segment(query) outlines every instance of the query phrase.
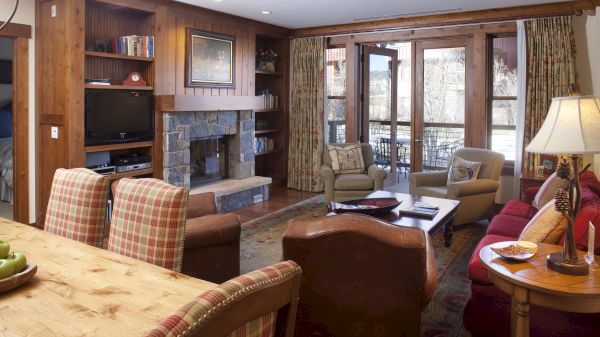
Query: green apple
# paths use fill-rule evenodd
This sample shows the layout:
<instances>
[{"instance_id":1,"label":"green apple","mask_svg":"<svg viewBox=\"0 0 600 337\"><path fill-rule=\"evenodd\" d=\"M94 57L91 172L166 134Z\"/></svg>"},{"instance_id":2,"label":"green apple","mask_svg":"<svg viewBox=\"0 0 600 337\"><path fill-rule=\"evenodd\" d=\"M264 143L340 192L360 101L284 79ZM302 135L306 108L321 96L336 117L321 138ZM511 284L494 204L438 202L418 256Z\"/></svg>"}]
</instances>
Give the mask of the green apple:
<instances>
[{"instance_id":1,"label":"green apple","mask_svg":"<svg viewBox=\"0 0 600 337\"><path fill-rule=\"evenodd\" d=\"M14 273L14 263L5 259L0 259L0 279L3 279L12 276Z\"/></svg>"},{"instance_id":2,"label":"green apple","mask_svg":"<svg viewBox=\"0 0 600 337\"><path fill-rule=\"evenodd\" d=\"M9 254L10 250L10 244L6 241L4 241L0 240L0 259L4 259Z\"/></svg>"},{"instance_id":3,"label":"green apple","mask_svg":"<svg viewBox=\"0 0 600 337\"><path fill-rule=\"evenodd\" d=\"M22 253L17 252L13 252L7 256L5 260L9 261L10 262L14 265L14 274L19 273L25 269L27 263L25 255Z\"/></svg>"}]
</instances>

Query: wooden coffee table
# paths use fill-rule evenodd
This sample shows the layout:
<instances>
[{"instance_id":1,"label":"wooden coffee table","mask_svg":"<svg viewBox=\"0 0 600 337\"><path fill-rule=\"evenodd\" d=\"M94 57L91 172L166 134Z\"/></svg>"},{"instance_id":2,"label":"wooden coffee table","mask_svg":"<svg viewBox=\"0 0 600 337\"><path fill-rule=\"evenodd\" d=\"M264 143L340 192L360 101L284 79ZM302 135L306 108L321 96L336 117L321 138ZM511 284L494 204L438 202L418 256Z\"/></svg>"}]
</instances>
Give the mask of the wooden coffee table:
<instances>
[{"instance_id":1,"label":"wooden coffee table","mask_svg":"<svg viewBox=\"0 0 600 337\"><path fill-rule=\"evenodd\" d=\"M377 191L370 194L365 198L388 198L393 197L402 201L400 205L392 211L388 213L374 216L375 217L395 225L397 225L420 228L431 235L439 229L443 227L444 241L446 246L450 246L452 241L453 233L452 227L455 214L461 201L422 196L415 196L407 194L382 191ZM433 204L439 206L439 211L433 219L399 214L399 210L411 208L413 204L418 201Z\"/></svg>"}]
</instances>

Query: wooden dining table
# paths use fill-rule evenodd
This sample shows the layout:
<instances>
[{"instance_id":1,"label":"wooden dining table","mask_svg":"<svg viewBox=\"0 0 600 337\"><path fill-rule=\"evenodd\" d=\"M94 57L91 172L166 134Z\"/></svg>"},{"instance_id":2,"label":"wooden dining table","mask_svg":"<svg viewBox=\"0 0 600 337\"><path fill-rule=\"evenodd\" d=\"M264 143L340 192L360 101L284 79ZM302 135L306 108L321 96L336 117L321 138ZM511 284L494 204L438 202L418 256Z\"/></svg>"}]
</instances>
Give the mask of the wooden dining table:
<instances>
[{"instance_id":1,"label":"wooden dining table","mask_svg":"<svg viewBox=\"0 0 600 337\"><path fill-rule=\"evenodd\" d=\"M15 289L0 294L0 336L142 336L171 314L198 295L217 286L210 282L191 277L144 262L48 233L30 226L0 218L0 240L9 241L12 251L25 253L28 262L37 265L37 273L29 282Z\"/></svg>"}]
</instances>

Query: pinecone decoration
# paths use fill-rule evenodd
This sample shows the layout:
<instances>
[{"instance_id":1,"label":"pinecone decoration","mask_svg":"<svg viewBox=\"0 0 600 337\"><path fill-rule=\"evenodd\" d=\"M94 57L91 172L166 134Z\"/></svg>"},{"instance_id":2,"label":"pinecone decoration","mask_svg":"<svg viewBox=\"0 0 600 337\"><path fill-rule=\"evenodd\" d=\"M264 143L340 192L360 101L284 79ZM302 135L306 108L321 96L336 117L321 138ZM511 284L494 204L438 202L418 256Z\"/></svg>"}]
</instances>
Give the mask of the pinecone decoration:
<instances>
[{"instance_id":1,"label":"pinecone decoration","mask_svg":"<svg viewBox=\"0 0 600 337\"><path fill-rule=\"evenodd\" d=\"M556 190L555 195L555 210L560 213L565 214L569 213L569 197L567 191L564 189L560 188Z\"/></svg>"},{"instance_id":2,"label":"pinecone decoration","mask_svg":"<svg viewBox=\"0 0 600 337\"><path fill-rule=\"evenodd\" d=\"M571 172L569 165L565 159L559 163L559 164L556 171L558 177L562 178L563 179L569 179L570 175L570 170Z\"/></svg>"}]
</instances>

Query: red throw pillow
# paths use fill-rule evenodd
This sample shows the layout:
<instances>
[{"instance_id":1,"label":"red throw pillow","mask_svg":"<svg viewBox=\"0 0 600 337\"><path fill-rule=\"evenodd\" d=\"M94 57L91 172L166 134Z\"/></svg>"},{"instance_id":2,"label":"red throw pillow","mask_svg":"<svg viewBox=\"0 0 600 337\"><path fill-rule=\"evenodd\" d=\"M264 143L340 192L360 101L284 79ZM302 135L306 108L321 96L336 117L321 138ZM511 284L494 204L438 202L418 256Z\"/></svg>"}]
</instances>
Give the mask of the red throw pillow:
<instances>
[{"instance_id":1,"label":"red throw pillow","mask_svg":"<svg viewBox=\"0 0 600 337\"><path fill-rule=\"evenodd\" d=\"M581 250L587 251L589 222L591 222L596 228L594 245L595 255L600 255L600 202L593 202L582 207L576 217L574 224L574 234L577 248ZM561 245L564 241L564 234L561 240Z\"/></svg>"}]
</instances>

